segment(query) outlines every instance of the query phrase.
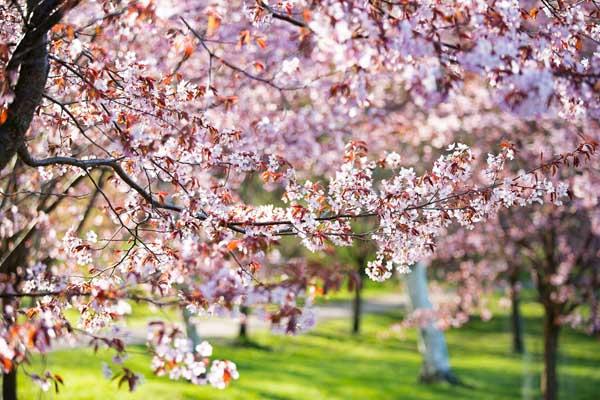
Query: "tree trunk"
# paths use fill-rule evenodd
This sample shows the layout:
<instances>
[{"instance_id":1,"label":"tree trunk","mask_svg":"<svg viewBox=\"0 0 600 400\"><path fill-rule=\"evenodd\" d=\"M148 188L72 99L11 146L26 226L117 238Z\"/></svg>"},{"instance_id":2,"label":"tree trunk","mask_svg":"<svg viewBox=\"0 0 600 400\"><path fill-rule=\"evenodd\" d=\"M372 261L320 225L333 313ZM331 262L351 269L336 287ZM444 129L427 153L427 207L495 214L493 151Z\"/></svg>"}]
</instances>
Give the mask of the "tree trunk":
<instances>
[{"instance_id":1,"label":"tree trunk","mask_svg":"<svg viewBox=\"0 0 600 400\"><path fill-rule=\"evenodd\" d=\"M430 383L438 381L447 381L453 384L459 383L459 381L452 371L450 366L447 346L444 333L436 327L434 321L430 321L427 325L419 329L418 348L423 357L423 363L420 376L420 380L425 383ZM427 277L425 264L417 263L413 268L406 281L412 309L433 309L429 296Z\"/></svg>"},{"instance_id":2,"label":"tree trunk","mask_svg":"<svg viewBox=\"0 0 600 400\"><path fill-rule=\"evenodd\" d=\"M520 354L524 353L525 350L523 336L523 324L520 309L520 286L518 280L511 279L511 286L510 290L511 298L511 314L512 342L513 352Z\"/></svg>"},{"instance_id":3,"label":"tree trunk","mask_svg":"<svg viewBox=\"0 0 600 400\"><path fill-rule=\"evenodd\" d=\"M25 265L29 249L28 242L33 234L34 228L25 234L20 236L20 241L18 241L13 249L6 257L1 267L6 268L5 273L14 278L14 287L18 286L21 278L17 273L18 269ZM2 400L17 400L17 364L13 362L12 369L9 373L3 373L2 386ZM15 298L4 298L0 303L0 314L3 318L8 330L15 322L10 314L3 311L9 306L17 310L19 306L19 300Z\"/></svg>"},{"instance_id":4,"label":"tree trunk","mask_svg":"<svg viewBox=\"0 0 600 400\"><path fill-rule=\"evenodd\" d=\"M2 386L3 400L17 400L17 371L16 366L8 374L4 373L3 375Z\"/></svg>"},{"instance_id":5,"label":"tree trunk","mask_svg":"<svg viewBox=\"0 0 600 400\"><path fill-rule=\"evenodd\" d=\"M544 331L544 367L541 382L541 387L542 395L544 400L558 400L558 394L557 358L558 352L560 326L556 324L556 316L551 306L545 306Z\"/></svg>"},{"instance_id":6,"label":"tree trunk","mask_svg":"<svg viewBox=\"0 0 600 400\"><path fill-rule=\"evenodd\" d=\"M14 88L14 99L8 108L6 120L0 126L0 170L4 168L15 154L24 147L26 133L34 116L35 111L42 100L49 69L47 32L60 20L72 2L60 2L56 0L27 0L27 6L28 16L27 27L20 41L17 45L6 67L7 76L18 72L18 79Z\"/></svg>"},{"instance_id":7,"label":"tree trunk","mask_svg":"<svg viewBox=\"0 0 600 400\"><path fill-rule=\"evenodd\" d=\"M355 285L354 296L352 307L352 334L356 335L360 334L360 330L362 313L362 297L361 297L364 280L364 269L362 264L359 264L357 273L359 278L357 284Z\"/></svg>"},{"instance_id":8,"label":"tree trunk","mask_svg":"<svg viewBox=\"0 0 600 400\"><path fill-rule=\"evenodd\" d=\"M244 341L248 339L248 326L249 308L245 306L241 306L240 309L241 316L239 330L238 338Z\"/></svg>"},{"instance_id":9,"label":"tree trunk","mask_svg":"<svg viewBox=\"0 0 600 400\"><path fill-rule=\"evenodd\" d=\"M186 335L192 344L192 348L195 352L196 346L200 345L201 339L195 324L192 320L192 313L185 308L184 308L182 312L186 331Z\"/></svg>"},{"instance_id":10,"label":"tree trunk","mask_svg":"<svg viewBox=\"0 0 600 400\"><path fill-rule=\"evenodd\" d=\"M2 377L2 400L17 400L17 365L13 363L12 370L8 373L3 373ZM1 303L3 311L4 307L7 301L6 300Z\"/></svg>"},{"instance_id":11,"label":"tree trunk","mask_svg":"<svg viewBox=\"0 0 600 400\"><path fill-rule=\"evenodd\" d=\"M12 370L8 373L3 373L2 378L2 400L17 400L17 365L13 363ZM3 312L5 304L9 302L6 298L5 300L1 302L2 312ZM15 268L14 264L10 266L10 272L14 272ZM18 248L17 253L23 253Z\"/></svg>"}]
</instances>

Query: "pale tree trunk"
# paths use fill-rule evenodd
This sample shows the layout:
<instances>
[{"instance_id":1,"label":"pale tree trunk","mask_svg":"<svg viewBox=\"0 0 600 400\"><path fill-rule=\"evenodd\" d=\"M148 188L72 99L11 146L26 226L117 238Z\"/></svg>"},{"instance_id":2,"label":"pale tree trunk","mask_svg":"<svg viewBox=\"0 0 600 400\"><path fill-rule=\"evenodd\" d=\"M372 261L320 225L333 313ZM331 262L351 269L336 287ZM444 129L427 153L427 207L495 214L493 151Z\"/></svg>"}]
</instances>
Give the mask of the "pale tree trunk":
<instances>
[{"instance_id":1,"label":"pale tree trunk","mask_svg":"<svg viewBox=\"0 0 600 400\"><path fill-rule=\"evenodd\" d=\"M557 361L559 342L560 326L556 322L556 314L552 306L545 306L544 329L544 367L541 379L541 387L542 395L544 400L558 400L558 388Z\"/></svg>"},{"instance_id":2,"label":"pale tree trunk","mask_svg":"<svg viewBox=\"0 0 600 400\"><path fill-rule=\"evenodd\" d=\"M200 336L198 332L196 324L192 321L192 313L185 307L182 312L187 337L191 341L194 351L196 348L196 346L200 344L201 340Z\"/></svg>"},{"instance_id":3,"label":"pale tree trunk","mask_svg":"<svg viewBox=\"0 0 600 400\"><path fill-rule=\"evenodd\" d=\"M419 329L418 347L423 359L423 363L420 378L421 382L428 383L439 381L446 381L453 384L458 384L459 381L452 371L450 364L448 351L444 333L436 327L433 320L425 326ZM413 266L410 274L408 274L406 281L412 309L432 309L434 305L430 302L427 277L427 267L422 263L418 263Z\"/></svg>"}]
</instances>

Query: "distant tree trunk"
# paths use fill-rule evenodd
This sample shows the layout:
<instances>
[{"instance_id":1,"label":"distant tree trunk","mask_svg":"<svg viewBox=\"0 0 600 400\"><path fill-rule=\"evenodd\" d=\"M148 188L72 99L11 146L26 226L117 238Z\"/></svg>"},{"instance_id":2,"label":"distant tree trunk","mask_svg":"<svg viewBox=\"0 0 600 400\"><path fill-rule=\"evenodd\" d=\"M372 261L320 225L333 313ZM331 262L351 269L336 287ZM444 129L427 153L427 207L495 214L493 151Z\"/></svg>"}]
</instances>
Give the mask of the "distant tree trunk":
<instances>
[{"instance_id":1,"label":"distant tree trunk","mask_svg":"<svg viewBox=\"0 0 600 400\"><path fill-rule=\"evenodd\" d=\"M3 373L2 386L2 400L17 400L17 367L15 363L12 370L8 373ZM1 303L2 307L2 314L4 311L5 302L6 303L10 302L6 299ZM10 268L11 270L14 268Z\"/></svg>"},{"instance_id":2,"label":"distant tree trunk","mask_svg":"<svg viewBox=\"0 0 600 400\"><path fill-rule=\"evenodd\" d=\"M8 373L3 373L2 390L3 395L2 400L17 400L17 371L16 366Z\"/></svg>"},{"instance_id":3,"label":"distant tree trunk","mask_svg":"<svg viewBox=\"0 0 600 400\"><path fill-rule=\"evenodd\" d=\"M242 315L240 322L238 338L244 341L248 339L248 319L250 310L247 306L243 306L239 308Z\"/></svg>"},{"instance_id":4,"label":"distant tree trunk","mask_svg":"<svg viewBox=\"0 0 600 400\"><path fill-rule=\"evenodd\" d=\"M446 381L453 384L458 384L459 380L451 370L448 351L444 333L436 327L432 320L427 326L419 328L419 333L418 348L423 357L423 362L420 380L425 383L430 383L438 381ZM429 296L426 268L425 264L417 263L413 268L406 281L411 304L413 310L422 309L433 309Z\"/></svg>"},{"instance_id":5,"label":"distant tree trunk","mask_svg":"<svg viewBox=\"0 0 600 400\"><path fill-rule=\"evenodd\" d=\"M520 354L524 353L525 350L523 336L523 323L520 308L520 285L518 278L516 275L511 276L511 285L510 289L511 301L511 314L512 342L513 352Z\"/></svg>"},{"instance_id":6,"label":"distant tree trunk","mask_svg":"<svg viewBox=\"0 0 600 400\"><path fill-rule=\"evenodd\" d=\"M188 338L191 341L193 350L195 350L196 346L200 344L201 340L196 324L192 320L192 313L185 307L182 312L185 326L186 334Z\"/></svg>"},{"instance_id":7,"label":"distant tree trunk","mask_svg":"<svg viewBox=\"0 0 600 400\"><path fill-rule=\"evenodd\" d=\"M556 322L556 314L552 305L545 305L544 330L544 367L541 382L541 387L542 395L544 400L558 400L558 388L557 361L559 341L560 327Z\"/></svg>"},{"instance_id":8,"label":"distant tree trunk","mask_svg":"<svg viewBox=\"0 0 600 400\"><path fill-rule=\"evenodd\" d=\"M362 292L364 281L364 266L360 262L357 269L358 279L354 289L354 296L352 306L352 333L356 335L360 334L361 321L362 313Z\"/></svg>"},{"instance_id":9,"label":"distant tree trunk","mask_svg":"<svg viewBox=\"0 0 600 400\"><path fill-rule=\"evenodd\" d=\"M2 400L17 400L17 366L13 364L13 369L8 373L3 373L2 388ZM2 314L4 311L4 306L7 300L2 302Z\"/></svg>"}]
</instances>

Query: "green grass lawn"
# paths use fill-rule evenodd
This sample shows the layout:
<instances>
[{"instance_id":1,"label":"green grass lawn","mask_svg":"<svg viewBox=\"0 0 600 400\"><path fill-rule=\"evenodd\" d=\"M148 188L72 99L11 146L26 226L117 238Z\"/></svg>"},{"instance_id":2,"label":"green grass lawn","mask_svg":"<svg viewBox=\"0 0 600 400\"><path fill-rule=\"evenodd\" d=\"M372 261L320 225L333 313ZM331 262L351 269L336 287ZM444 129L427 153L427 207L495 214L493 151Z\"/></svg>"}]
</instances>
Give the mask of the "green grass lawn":
<instances>
[{"instance_id":1,"label":"green grass lawn","mask_svg":"<svg viewBox=\"0 0 600 400\"><path fill-rule=\"evenodd\" d=\"M44 360L39 358L27 369L39 372L46 368L63 376L66 384L60 394L42 393L24 376L20 375L19 392L21 399L53 398L66 400L155 399L328 399L492 399L539 398L539 384L541 341L541 311L536 305L529 303L524 306L527 354L519 357L510 353L509 321L506 315L497 315L489 322L473 321L463 328L450 331L447 336L452 363L456 373L471 387L454 387L446 384L424 385L416 383L421 361L416 349L415 332L408 330L403 338L389 332L388 327L401 318L400 314L365 316L364 333L360 338L348 335L349 321L330 321L321 324L311 333L295 337L275 336L265 333L256 334L254 338L263 348L237 347L226 341L213 341L215 357L233 359L237 364L241 377L227 389L220 390L154 377L149 370L149 357L143 354L143 347L136 347L126 362L127 366L145 375L145 383L134 393L116 389L116 383L102 378L101 361L110 359L108 352L95 355L89 350L60 351L52 353ZM561 337L560 372L561 399L599 399L600 377L600 346L597 340L571 330L564 330Z\"/></svg>"}]
</instances>

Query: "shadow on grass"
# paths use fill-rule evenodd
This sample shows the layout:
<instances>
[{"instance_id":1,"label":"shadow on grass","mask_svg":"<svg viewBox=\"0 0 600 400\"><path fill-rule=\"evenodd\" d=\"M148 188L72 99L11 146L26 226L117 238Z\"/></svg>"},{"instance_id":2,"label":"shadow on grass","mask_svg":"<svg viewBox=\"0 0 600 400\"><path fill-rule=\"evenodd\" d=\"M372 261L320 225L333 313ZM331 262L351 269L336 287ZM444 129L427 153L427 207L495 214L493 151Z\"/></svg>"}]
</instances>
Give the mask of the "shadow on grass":
<instances>
[{"instance_id":1,"label":"shadow on grass","mask_svg":"<svg viewBox=\"0 0 600 400\"><path fill-rule=\"evenodd\" d=\"M272 352L273 348L268 345L262 344L250 338L238 338L228 343L232 347L252 349L254 350L266 352Z\"/></svg>"},{"instance_id":2,"label":"shadow on grass","mask_svg":"<svg viewBox=\"0 0 600 400\"><path fill-rule=\"evenodd\" d=\"M316 331L296 337L270 335L261 333L251 338L252 342L241 345L229 340L217 340L213 342L215 358L235 360L242 377L224 391L172 381L165 377L153 377L149 369L150 355L137 353L143 351L144 347L134 347L125 365L146 375L148 381L134 394L116 390L116 386L101 378L101 361L110 359L111 354L103 352L96 359L89 350L62 351L51 354L48 359L48 369L63 375L68 384L59 397L42 397L68 400L153 399L228 399L318 400L375 399L433 400L452 399L492 399L539 398L539 373L541 366L537 349L531 349L528 358L510 353L510 337L508 316L499 316L488 322L473 320L463 328L449 331L447 336L455 373L470 387L458 387L444 383L429 385L419 384L417 379L421 364L414 330L407 331L405 338L383 337L378 334L399 320L401 312L382 315L367 315L364 319L364 333L357 337L349 334L349 321L332 321L319 325ZM561 393L566 400L595 399L595 389L600 386L600 374L596 372L600 363L599 347L595 341L576 332L567 329L561 337L563 348L559 368L561 379ZM527 343L541 341L538 325L541 321L539 317L525 317ZM23 399L37 398L37 392L22 383ZM38 358L33 367L40 371L41 363Z\"/></svg>"}]
</instances>

